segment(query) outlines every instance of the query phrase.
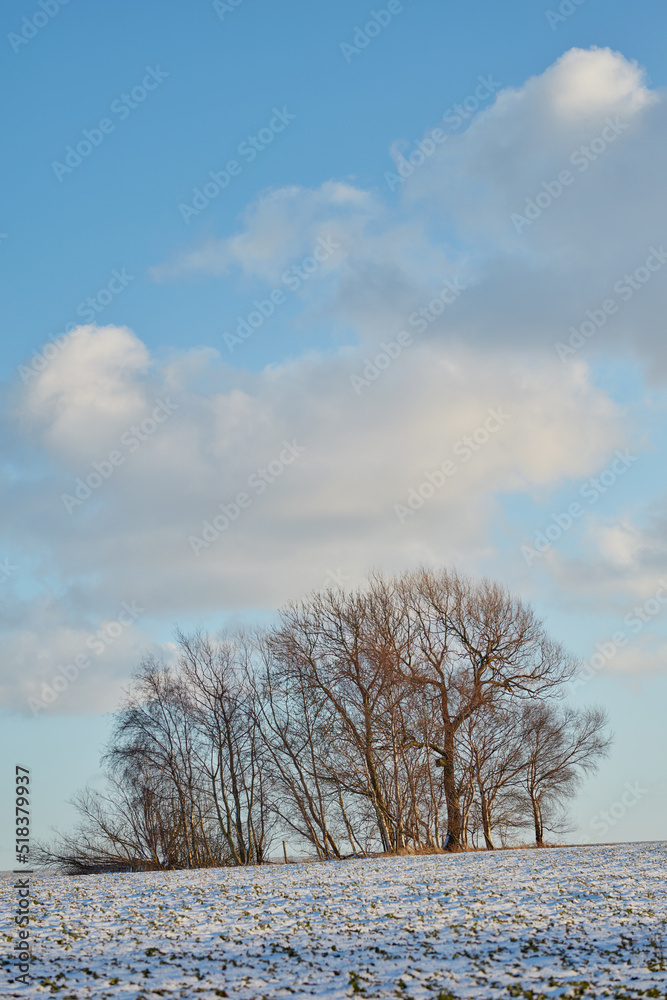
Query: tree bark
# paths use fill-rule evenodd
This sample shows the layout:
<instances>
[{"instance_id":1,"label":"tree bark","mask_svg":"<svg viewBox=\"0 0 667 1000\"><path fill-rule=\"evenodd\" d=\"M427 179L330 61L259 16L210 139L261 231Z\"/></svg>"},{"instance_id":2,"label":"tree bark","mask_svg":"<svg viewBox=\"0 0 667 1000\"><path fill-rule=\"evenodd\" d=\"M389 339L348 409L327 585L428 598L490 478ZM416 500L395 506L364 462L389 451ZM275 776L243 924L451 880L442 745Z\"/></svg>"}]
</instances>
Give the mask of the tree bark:
<instances>
[{"instance_id":1,"label":"tree bark","mask_svg":"<svg viewBox=\"0 0 667 1000\"><path fill-rule=\"evenodd\" d=\"M454 730L448 727L445 733L445 752L442 758L443 784L447 809L447 837L445 845L448 850L454 852L461 850L461 829L462 821L455 769Z\"/></svg>"},{"instance_id":2,"label":"tree bark","mask_svg":"<svg viewBox=\"0 0 667 1000\"><path fill-rule=\"evenodd\" d=\"M535 832L536 846L540 847L544 847L543 838L543 825L540 806L536 796L531 796Z\"/></svg>"},{"instance_id":3,"label":"tree bark","mask_svg":"<svg viewBox=\"0 0 667 1000\"><path fill-rule=\"evenodd\" d=\"M495 850L495 846L492 841L489 809L487 797L483 790L480 788L480 794L482 821L484 837L487 850Z\"/></svg>"}]
</instances>

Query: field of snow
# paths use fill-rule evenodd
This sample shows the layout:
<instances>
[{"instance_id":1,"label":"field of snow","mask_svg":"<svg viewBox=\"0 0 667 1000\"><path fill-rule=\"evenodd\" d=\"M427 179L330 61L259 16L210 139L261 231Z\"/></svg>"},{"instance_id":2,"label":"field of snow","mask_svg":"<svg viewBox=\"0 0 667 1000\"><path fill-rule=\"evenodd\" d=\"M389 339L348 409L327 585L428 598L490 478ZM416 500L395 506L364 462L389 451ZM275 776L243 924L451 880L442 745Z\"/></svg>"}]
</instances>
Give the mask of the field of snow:
<instances>
[{"instance_id":1,"label":"field of snow","mask_svg":"<svg viewBox=\"0 0 667 1000\"><path fill-rule=\"evenodd\" d=\"M439 856L393 858L185 872L72 877L33 877L33 990L9 986L16 996L53 994L62 1000L115 997L137 1000L164 997L210 998L347 997L456 998L667 997L667 843ZM2 879L4 913L12 911L12 880ZM12 946L5 933L2 988L13 975L6 959Z\"/></svg>"}]
</instances>

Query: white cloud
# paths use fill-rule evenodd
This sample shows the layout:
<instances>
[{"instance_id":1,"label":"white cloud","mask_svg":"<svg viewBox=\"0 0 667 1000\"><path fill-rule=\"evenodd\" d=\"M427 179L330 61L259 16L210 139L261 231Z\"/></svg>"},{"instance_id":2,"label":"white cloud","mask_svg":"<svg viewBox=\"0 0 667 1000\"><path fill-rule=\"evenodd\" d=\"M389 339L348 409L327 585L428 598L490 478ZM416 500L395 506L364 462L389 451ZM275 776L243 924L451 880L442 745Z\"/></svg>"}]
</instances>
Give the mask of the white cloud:
<instances>
[{"instance_id":1,"label":"white cloud","mask_svg":"<svg viewBox=\"0 0 667 1000\"><path fill-rule=\"evenodd\" d=\"M631 640L629 645L618 651L617 655L608 663L608 670L612 675L633 678L641 678L664 674L667 663L667 639L662 635L657 635L644 632Z\"/></svg>"},{"instance_id":2,"label":"white cloud","mask_svg":"<svg viewBox=\"0 0 667 1000\"><path fill-rule=\"evenodd\" d=\"M363 352L306 359L238 378L208 353L210 393L197 390L204 359L185 358L160 366L128 330L85 328L51 370L48 393L36 379L23 390L19 413L32 438L31 463L44 469L38 481L17 480L4 502L22 553L41 564L41 600L26 603L13 626L4 669L22 691L41 673L33 658L37 634L51 670L91 623L109 617L119 602L133 598L146 608L146 619L169 623L186 616L251 606L271 608L323 582L329 569L340 566L356 580L373 565L406 566L418 558L473 560L486 546L491 497L507 490L529 490L592 471L624 437L619 410L586 379L583 368L564 368L553 360L538 367L496 355L446 351L434 341L414 344L358 396L349 377L363 369ZM449 458L457 467L449 482L402 524L393 509ZM252 502L209 547L195 555L190 541L243 491ZM285 440L303 449L260 493L252 474L280 460ZM480 435L470 454L454 445L483 426L490 408L508 416L485 444ZM154 430L142 423L158 398L174 409ZM89 498L66 507L60 495L78 498L76 484L98 470ZM145 439L128 448L118 433L128 425L146 430ZM112 469L107 457L115 447L124 461ZM72 640L67 622L79 622Z\"/></svg>"},{"instance_id":3,"label":"white cloud","mask_svg":"<svg viewBox=\"0 0 667 1000\"><path fill-rule=\"evenodd\" d=\"M426 300L444 277L459 278L476 290L460 302L456 334L481 348L489 343L521 346L523 350L550 352L604 300L613 297L619 307L600 332L584 344L591 357L601 352L632 353L653 362L653 376L664 376L667 366L662 328L664 285L661 270L628 297L613 286L643 265L652 247L661 248L664 233L659 220L667 209L662 167L667 153L666 103L663 94L648 89L642 69L619 53L598 48L567 51L555 64L520 88L500 90L494 103L480 111L463 133L454 133L406 180L396 204L351 184L327 181L314 191L294 186L266 193L244 212L238 233L196 246L175 261L152 269L156 279L189 275L234 275L237 280L278 284L282 271L302 254L310 253L317 238L330 233L342 246L326 267L327 282L317 286L318 304L333 323L343 323L361 339L376 339ZM512 218L526 218L527 202L538 203L538 215L517 230ZM434 326L432 334L451 335L448 323ZM557 178L567 169L572 183L563 186ZM301 290L309 297L316 291L311 284Z\"/></svg>"},{"instance_id":4,"label":"white cloud","mask_svg":"<svg viewBox=\"0 0 667 1000\"><path fill-rule=\"evenodd\" d=\"M612 564L622 567L634 567L637 563L637 558L640 553L642 545L640 534L636 527L624 519L623 521L610 525L599 525L596 532L598 548L602 558Z\"/></svg>"},{"instance_id":5,"label":"white cloud","mask_svg":"<svg viewBox=\"0 0 667 1000\"><path fill-rule=\"evenodd\" d=\"M664 279L657 271L571 360L562 364L553 348L603 300L627 270L638 266L660 236L659 219L664 212L664 99L647 89L640 69L610 50L572 51L522 88L505 91L460 135L454 135L409 179L396 206L349 182L328 181L314 191L295 186L265 193L243 213L238 233L202 244L152 272L157 281L193 275L270 287L321 239L335 239L341 247L299 291L303 310L316 312L330 332L330 342L256 373L231 368L209 347L163 360L151 357L137 330L85 327L44 373L16 391L8 427L16 442L4 508L15 551L34 572L27 599L24 580L4 583L11 596L6 614L5 699L22 705L25 691L124 600L135 599L148 610L109 659L108 676L116 680L157 633L163 639L173 621L250 608L271 608L320 584L338 567L355 582L373 566L398 569L424 559L478 569L497 554L498 499L512 491L531 503L559 485L593 475L635 434L634 419L593 381L587 359L637 350L659 375L663 361ZM586 535L590 559L544 559L559 594L593 604L646 582L663 550L625 514L623 523L601 522ZM521 234L509 218L569 163L573 151L600 135L608 117L627 124L599 157ZM413 342L357 395L350 381L402 329ZM403 524L395 509L449 458L457 469ZM252 502L196 557L189 541L244 492ZM446 280L467 289L420 333L411 317L430 305ZM491 408L510 415L466 461L455 445L483 426ZM259 494L248 479L280 458L287 440L305 449ZM60 495L76 496L76 482L108 466L112 449L123 458L69 514ZM274 319L277 340L293 320ZM168 406L165 420L152 418L156 405Z\"/></svg>"},{"instance_id":6,"label":"white cloud","mask_svg":"<svg viewBox=\"0 0 667 1000\"><path fill-rule=\"evenodd\" d=\"M645 73L635 62L630 62L608 49L585 50L574 48L566 53L539 78L534 78L524 89L528 91L532 83L538 92L542 90L550 97L553 109L563 119L569 121L577 116L581 118L598 118L610 113L621 112L631 116L653 99L645 84Z\"/></svg>"},{"instance_id":7,"label":"white cloud","mask_svg":"<svg viewBox=\"0 0 667 1000\"><path fill-rule=\"evenodd\" d=\"M95 336L95 327L81 326L71 337L64 351L54 357L43 372L28 381L29 390L20 397L16 412L22 424L59 456L80 460L87 454L98 449L110 433L119 433L142 414L143 400L137 377L147 374L150 364L147 349L128 328L106 327L104 336Z\"/></svg>"}]
</instances>

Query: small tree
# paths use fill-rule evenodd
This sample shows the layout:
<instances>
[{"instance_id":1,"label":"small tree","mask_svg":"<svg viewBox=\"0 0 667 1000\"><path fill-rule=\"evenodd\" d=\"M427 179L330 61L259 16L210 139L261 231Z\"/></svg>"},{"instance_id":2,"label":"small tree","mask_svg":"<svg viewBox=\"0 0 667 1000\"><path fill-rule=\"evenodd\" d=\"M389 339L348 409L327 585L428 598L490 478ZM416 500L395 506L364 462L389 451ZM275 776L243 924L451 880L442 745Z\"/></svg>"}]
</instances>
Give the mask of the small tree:
<instances>
[{"instance_id":1,"label":"small tree","mask_svg":"<svg viewBox=\"0 0 667 1000\"><path fill-rule=\"evenodd\" d=\"M575 794L585 776L596 771L601 759L608 754L613 738L609 730L606 713L600 708L577 710L573 708L558 708L549 703L525 705L522 718L522 741L524 757L523 786L527 795L537 846L543 846L546 815L559 803Z\"/></svg>"}]
</instances>

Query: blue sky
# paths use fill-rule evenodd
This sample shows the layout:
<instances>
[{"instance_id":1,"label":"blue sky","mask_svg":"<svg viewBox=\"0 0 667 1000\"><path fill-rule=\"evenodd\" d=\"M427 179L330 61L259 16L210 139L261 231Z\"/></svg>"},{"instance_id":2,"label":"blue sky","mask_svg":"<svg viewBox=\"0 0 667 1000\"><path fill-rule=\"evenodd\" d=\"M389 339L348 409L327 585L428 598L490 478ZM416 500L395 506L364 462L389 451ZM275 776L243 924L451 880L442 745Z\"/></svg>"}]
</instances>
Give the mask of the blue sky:
<instances>
[{"instance_id":1,"label":"blue sky","mask_svg":"<svg viewBox=\"0 0 667 1000\"><path fill-rule=\"evenodd\" d=\"M405 0L357 53L346 48L386 5L266 3L82 3L4 6L0 71L5 100L0 223L3 328L2 387L3 536L0 556L12 569L0 577L6 652L3 679L5 756L27 755L36 774L38 829L68 821L63 801L96 772L104 721L141 651L168 649L173 625L268 620L274 608L341 573L352 584L370 569L447 562L503 579L535 605L558 637L585 659L655 594L666 571L664 276L659 267L625 300L617 284L640 268L667 235L661 222L665 128L664 4L581 3L555 21L558 4L473 2L453 8L427 0ZM583 836L595 815L618 799L626 781L643 781L649 790L607 839L648 839L664 835L664 776L655 755L665 693L662 606L573 699L606 705L617 733L616 750L574 808ZM144 609L49 708L32 718L27 703L132 600ZM235 523L196 556L191 541L270 462L279 463L285 440L305 449ZM499 405L511 416L467 461L459 460L451 484L401 520L395 509L472 434ZM619 309L564 362L555 348L612 296ZM544 554L527 563L520 550L579 500L583 511ZM121 456L107 478L69 511L61 499L114 451ZM445 280L464 290L420 331L410 316L436 301ZM225 187L192 215L182 209L231 161L237 163ZM278 290L280 299L243 344L224 340ZM427 154L403 184L387 181L421 141ZM406 347L375 377L374 360L404 330ZM71 325L88 323L92 307L98 323L34 360ZM541 211L518 230L512 221L548 184ZM605 473L608 484L593 505L581 497L582 486ZM97 144L66 172L67 149L92 138ZM585 172L570 157L593 142L595 151ZM150 422L157 401L174 401L164 422ZM609 471L619 450L632 456L622 474ZM458 127L449 110L479 104ZM573 178L555 197L555 180L565 168Z\"/></svg>"},{"instance_id":2,"label":"blue sky","mask_svg":"<svg viewBox=\"0 0 667 1000\"><path fill-rule=\"evenodd\" d=\"M2 163L4 199L2 229L8 233L3 255L5 327L8 333L2 372L9 377L27 353L76 317L76 305L107 284L113 268L125 267L135 278L124 295L108 307L102 319L131 326L153 350L202 344L218 347L221 329L245 299L217 282L164 287L150 281L149 268L198 237L232 232L240 211L265 188L296 184L315 186L330 178L353 178L362 188L376 188L389 197L383 174L392 166L387 150L397 138L415 140L447 110L474 90L479 76L490 74L506 87L517 87L572 47L609 46L646 67L652 86L665 83L660 30L667 16L662 3L647 3L640 19L630 5L588 0L552 31L539 4L512 3L511 13L491 1L444 9L435 3L406 0L403 12L348 65L340 50L373 8L353 1L322 5L305 17L301 4L261 5L245 0L221 21L211 3L193 3L186 13L175 3L78 4L73 0L15 54L8 40L2 62L3 90L13 95L6 113L7 154ZM265 126L275 105L286 106L298 117L198 218L185 226L177 208L208 175L232 158L241 140ZM108 114L112 102L141 82L147 65L159 64L170 76L121 122L85 162L59 184L51 167L69 145ZM3 9L3 36L14 33L32 7L14 4ZM257 367L283 355L270 342L249 350Z\"/></svg>"}]
</instances>

